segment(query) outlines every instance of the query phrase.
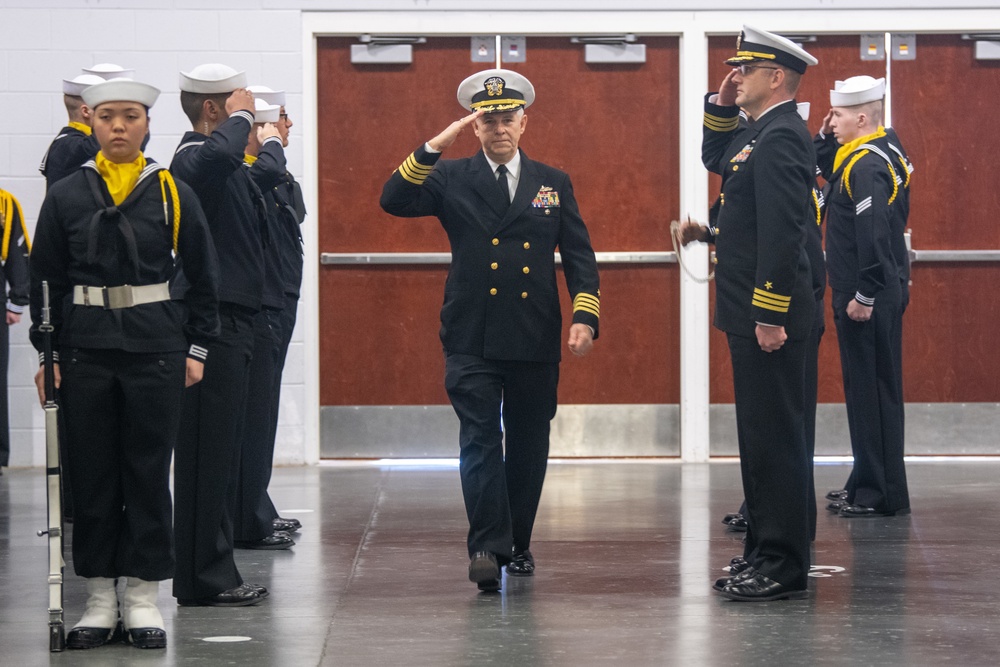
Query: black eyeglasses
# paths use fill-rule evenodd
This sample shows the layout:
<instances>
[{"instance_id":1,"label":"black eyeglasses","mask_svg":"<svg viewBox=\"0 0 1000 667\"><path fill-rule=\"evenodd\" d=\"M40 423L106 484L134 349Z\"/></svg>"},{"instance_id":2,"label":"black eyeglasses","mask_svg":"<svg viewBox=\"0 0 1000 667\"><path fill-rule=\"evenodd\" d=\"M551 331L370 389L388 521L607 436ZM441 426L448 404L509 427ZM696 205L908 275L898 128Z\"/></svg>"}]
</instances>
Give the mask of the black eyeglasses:
<instances>
[{"instance_id":1,"label":"black eyeglasses","mask_svg":"<svg viewBox=\"0 0 1000 667\"><path fill-rule=\"evenodd\" d=\"M738 70L742 76L747 76L752 73L753 70L757 69L776 70L780 68L758 65L748 64L738 65Z\"/></svg>"},{"instance_id":2,"label":"black eyeglasses","mask_svg":"<svg viewBox=\"0 0 1000 667\"><path fill-rule=\"evenodd\" d=\"M288 120L289 116L287 113L283 113L279 114L279 116L280 119L286 121Z\"/></svg>"}]
</instances>

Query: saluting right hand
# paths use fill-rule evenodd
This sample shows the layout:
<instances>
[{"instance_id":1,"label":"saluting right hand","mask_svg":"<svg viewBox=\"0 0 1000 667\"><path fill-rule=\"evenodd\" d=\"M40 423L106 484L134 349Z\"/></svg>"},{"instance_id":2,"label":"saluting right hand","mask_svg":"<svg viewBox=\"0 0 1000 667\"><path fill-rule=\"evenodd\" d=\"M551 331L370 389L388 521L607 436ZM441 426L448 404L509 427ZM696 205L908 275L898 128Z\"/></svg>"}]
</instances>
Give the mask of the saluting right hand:
<instances>
[{"instance_id":1,"label":"saluting right hand","mask_svg":"<svg viewBox=\"0 0 1000 667\"><path fill-rule=\"evenodd\" d=\"M442 132L428 142L429 146L436 151L442 151L451 146L457 139L466 127L484 113L480 110L478 110L452 123Z\"/></svg>"},{"instance_id":2,"label":"saluting right hand","mask_svg":"<svg viewBox=\"0 0 1000 667\"><path fill-rule=\"evenodd\" d=\"M736 84L732 80L735 74L739 71L738 68L733 68L726 76L720 85L716 102L720 106L732 106L736 104L737 88Z\"/></svg>"},{"instance_id":3,"label":"saluting right hand","mask_svg":"<svg viewBox=\"0 0 1000 667\"><path fill-rule=\"evenodd\" d=\"M265 140L271 137L281 137L274 123L265 123L257 127L257 139L259 144L263 144Z\"/></svg>"},{"instance_id":4,"label":"saluting right hand","mask_svg":"<svg viewBox=\"0 0 1000 667\"><path fill-rule=\"evenodd\" d=\"M822 124L820 131L824 136L829 135L833 132L831 122L833 115L833 111L834 110L830 109L824 118Z\"/></svg>"},{"instance_id":5,"label":"saluting right hand","mask_svg":"<svg viewBox=\"0 0 1000 667\"><path fill-rule=\"evenodd\" d=\"M231 116L234 113L238 111L248 111L253 114L255 111L254 97L252 92L245 88L238 88L232 92L226 101L225 107L227 114Z\"/></svg>"}]
</instances>

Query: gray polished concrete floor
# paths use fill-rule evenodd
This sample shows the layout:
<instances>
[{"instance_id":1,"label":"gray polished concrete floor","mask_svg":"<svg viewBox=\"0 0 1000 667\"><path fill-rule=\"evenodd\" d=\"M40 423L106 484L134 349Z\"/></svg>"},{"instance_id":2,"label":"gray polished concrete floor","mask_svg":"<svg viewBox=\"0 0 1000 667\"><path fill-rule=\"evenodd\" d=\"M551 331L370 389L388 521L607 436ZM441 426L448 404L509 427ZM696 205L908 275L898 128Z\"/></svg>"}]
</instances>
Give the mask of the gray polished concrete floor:
<instances>
[{"instance_id":1,"label":"gray polished concrete floor","mask_svg":"<svg viewBox=\"0 0 1000 667\"><path fill-rule=\"evenodd\" d=\"M258 606L233 609L175 607L167 581L161 585L161 603L170 642L166 651L145 651L122 645L50 655L47 640L47 543L34 532L45 524L44 476L40 470L5 470L0 480L0 665L575 665L614 662L631 665L994 665L1000 662L1000 579L996 575L1000 541L1000 514L995 510L1000 462L910 462L911 516L847 521L820 510L810 599L753 604L724 601L710 587L731 556L742 552L738 533L726 533L720 517L740 504L738 463L682 464L674 462L552 462L531 547L539 566L535 578L505 578L502 594L480 594L466 578L465 521L457 469L374 465L276 469L271 493L282 514L298 517L305 526L288 552L237 551L238 562L245 579L270 587L271 597ZM86 594L67 561L65 595L67 628L79 619ZM850 468L843 465L819 465L816 474L819 494L842 485Z\"/></svg>"}]
</instances>

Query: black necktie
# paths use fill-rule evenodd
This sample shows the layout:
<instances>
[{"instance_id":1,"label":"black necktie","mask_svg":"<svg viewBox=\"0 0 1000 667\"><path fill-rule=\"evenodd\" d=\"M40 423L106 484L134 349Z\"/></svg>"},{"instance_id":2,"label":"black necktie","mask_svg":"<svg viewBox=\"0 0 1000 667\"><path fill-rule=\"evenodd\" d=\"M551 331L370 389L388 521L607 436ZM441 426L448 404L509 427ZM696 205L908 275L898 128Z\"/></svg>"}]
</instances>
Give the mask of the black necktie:
<instances>
[{"instance_id":1,"label":"black necktie","mask_svg":"<svg viewBox=\"0 0 1000 667\"><path fill-rule=\"evenodd\" d=\"M504 203L509 206L510 202L510 196L508 180L507 176L508 170L505 165L499 165L496 171L498 175L497 181L504 197Z\"/></svg>"}]
</instances>

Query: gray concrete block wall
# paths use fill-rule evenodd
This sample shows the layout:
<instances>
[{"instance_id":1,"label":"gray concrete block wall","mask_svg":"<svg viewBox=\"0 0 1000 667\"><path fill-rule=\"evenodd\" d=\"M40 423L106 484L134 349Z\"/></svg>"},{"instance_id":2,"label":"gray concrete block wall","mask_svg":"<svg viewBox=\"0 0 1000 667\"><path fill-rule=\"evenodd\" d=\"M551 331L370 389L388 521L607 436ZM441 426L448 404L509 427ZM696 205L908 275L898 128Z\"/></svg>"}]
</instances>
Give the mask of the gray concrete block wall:
<instances>
[{"instance_id":1,"label":"gray concrete block wall","mask_svg":"<svg viewBox=\"0 0 1000 667\"><path fill-rule=\"evenodd\" d=\"M37 168L48 145L66 121L61 92L61 79L76 76L82 67L108 61L136 69L138 78L163 90L151 114L151 138L145 155L167 165L184 131L191 129L179 106L178 72L205 62L222 62L247 71L249 82L288 91L287 109L295 122L302 118L302 64L301 13L292 1L265 10L260 0L184 1L133 0L95 2L88 0L5 0L0 3L0 22L4 35L0 47L0 186L20 199L31 234L46 188ZM11 360L8 378L12 448L10 466L38 466L44 463L43 419L32 380L38 357L28 342L28 317L11 330ZM301 327L294 336L285 373L276 457L278 463L301 463L307 460L304 438L306 416ZM290 171L302 174L302 135L315 136L300 124L293 128L288 153ZM305 224L316 224L312 216Z\"/></svg>"}]
</instances>

